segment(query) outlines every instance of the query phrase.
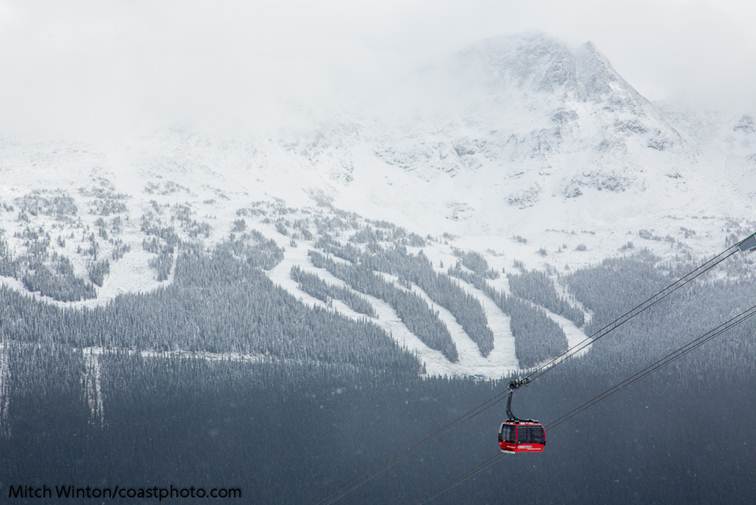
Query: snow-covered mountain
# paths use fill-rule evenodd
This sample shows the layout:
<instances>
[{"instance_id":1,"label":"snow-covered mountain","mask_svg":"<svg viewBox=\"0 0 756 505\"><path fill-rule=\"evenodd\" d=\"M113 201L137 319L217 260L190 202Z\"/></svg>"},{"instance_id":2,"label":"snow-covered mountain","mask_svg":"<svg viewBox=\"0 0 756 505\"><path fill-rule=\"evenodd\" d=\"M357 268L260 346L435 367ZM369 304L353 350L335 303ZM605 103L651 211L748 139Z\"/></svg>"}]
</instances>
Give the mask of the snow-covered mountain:
<instances>
[{"instance_id":1,"label":"snow-covered mountain","mask_svg":"<svg viewBox=\"0 0 756 505\"><path fill-rule=\"evenodd\" d=\"M488 39L419 69L364 107L298 127L266 132L214 135L185 127L106 143L24 142L11 138L0 138L0 279L4 285L55 305L74 306L101 305L121 293L149 290L171 283L176 241L208 249L241 231L239 221L274 242L284 251L283 260L267 273L275 282L309 304L323 304L300 290L289 274L294 265L315 273L306 252L325 236L347 239L353 234L372 233L379 222L393 223L424 239L410 251L423 252L439 272L459 261L460 251L477 251L496 273L516 267L549 271L562 298L580 307L559 282L558 273L646 247L664 258L691 259L721 250L725 240L756 230L753 201L756 194L756 127L752 115L727 116L654 104L637 92L590 42L574 48L545 35L533 33ZM376 299L384 328L416 351L435 372L486 373L486 367L495 367L497 374L516 367L506 317L478 288L463 287L478 298L497 340L491 357L477 355L454 316L428 301L450 330L463 359L453 366L438 352L426 348ZM82 299L44 296L30 276L42 268L75 284L72 291L90 293ZM548 316L561 327L569 341L582 339L579 326L544 307ZM345 218L337 210L353 212L349 227L328 232L322 223ZM506 276L490 284L507 294ZM400 280L387 278L387 282L403 287Z\"/></svg>"},{"instance_id":2,"label":"snow-covered mountain","mask_svg":"<svg viewBox=\"0 0 756 505\"><path fill-rule=\"evenodd\" d=\"M0 143L0 170L3 174L2 199L8 203L34 189L70 191L85 186L94 177L104 177L120 192L128 194L137 209L154 197L144 189L157 180L177 182L199 197L219 191L257 199L277 197L294 206L310 205L324 198L337 207L401 224L421 233L453 233L461 240L508 248L514 234L530 240L530 249L571 249L584 244L587 254L570 255L569 261L548 261L559 268L609 255L643 229L656 236L681 240L702 254L720 241L724 224L752 219L756 166L756 138L752 115L729 117L657 106L638 93L590 42L574 48L539 32L487 39L422 68L377 99L371 109L352 110L303 128L219 136L182 128L103 144L23 143L7 138ZM13 226L6 215L5 226L12 236ZM514 256L528 256L524 250Z\"/></svg>"},{"instance_id":3,"label":"snow-covered mountain","mask_svg":"<svg viewBox=\"0 0 756 505\"><path fill-rule=\"evenodd\" d=\"M439 110L433 122L408 124L402 128L415 128L425 137L443 125L448 151L439 153L442 160L436 167L452 174L496 163L506 175L512 163L525 163L540 169L558 168L563 174L571 168L554 166L565 155L581 153L598 169L621 168L632 170L642 163L647 149L657 152L686 149L682 137L652 105L621 77L590 42L573 49L539 33L488 39L421 73L422 87L443 83L430 96L434 102L428 106ZM425 160L433 156L415 156L397 162L411 169L431 168ZM454 119L449 118L448 111L438 103L453 102ZM411 143L412 152L419 153L426 144ZM579 192L567 190L566 196L576 196ZM630 173L623 176L630 183ZM607 189L626 189L622 186Z\"/></svg>"}]
</instances>

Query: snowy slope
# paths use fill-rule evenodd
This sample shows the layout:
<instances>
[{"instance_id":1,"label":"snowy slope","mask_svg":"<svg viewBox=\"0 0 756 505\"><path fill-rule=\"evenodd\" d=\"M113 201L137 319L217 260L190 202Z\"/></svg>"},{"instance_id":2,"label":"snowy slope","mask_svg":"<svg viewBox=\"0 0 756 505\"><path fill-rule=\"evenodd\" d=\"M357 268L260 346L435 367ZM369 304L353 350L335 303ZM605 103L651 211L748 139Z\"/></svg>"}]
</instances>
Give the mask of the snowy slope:
<instances>
[{"instance_id":1,"label":"snowy slope","mask_svg":"<svg viewBox=\"0 0 756 505\"><path fill-rule=\"evenodd\" d=\"M121 293L152 290L170 284L175 251L158 232L169 228L181 239L207 249L228 238L241 214L249 225L284 248L284 260L268 272L272 280L309 305L324 305L299 289L288 273L293 265L315 272L333 285L341 282L308 262L307 251L319 237L293 240L275 227L287 212L308 222L314 232L316 219L385 220L429 239L423 250L434 264L453 265L456 249L478 251L497 273L519 261L526 267L561 273L646 247L666 259L692 259L721 251L726 237L739 236L756 229L756 126L752 115L727 116L654 104L638 93L591 42L573 48L546 35L534 33L488 39L426 66L377 98L372 108L348 111L307 128L217 135L189 129L161 131L107 143L26 142L0 137L0 258L22 258L15 274L0 272L0 284L49 303L77 307L105 304ZM369 299L379 315L377 322L426 363L429 372L496 376L518 367L508 317L479 290L462 282L463 288L480 301L495 337L494 351L483 359L448 311L429 302L448 326L460 350L460 363L452 364L412 335L384 301ZM91 285L94 295L79 301L56 300L28 288L23 276L36 267L30 255L43 243L47 254L42 263L54 270L60 257L69 259L74 276L87 282L95 263L109 257L109 271L101 285ZM549 313L573 343L582 337L582 330L558 315ZM347 317L363 317L336 300L332 307ZM155 266L161 255L166 269L162 277ZM357 213L349 219L335 209Z\"/></svg>"}]
</instances>

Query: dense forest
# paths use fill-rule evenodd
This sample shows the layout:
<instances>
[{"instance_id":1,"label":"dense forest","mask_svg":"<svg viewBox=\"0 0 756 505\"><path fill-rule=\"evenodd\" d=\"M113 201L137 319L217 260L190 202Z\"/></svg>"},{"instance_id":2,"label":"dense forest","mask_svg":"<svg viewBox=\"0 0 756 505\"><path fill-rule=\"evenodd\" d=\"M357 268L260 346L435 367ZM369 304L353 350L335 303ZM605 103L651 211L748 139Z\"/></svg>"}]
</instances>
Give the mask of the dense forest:
<instances>
[{"instance_id":1,"label":"dense forest","mask_svg":"<svg viewBox=\"0 0 756 505\"><path fill-rule=\"evenodd\" d=\"M429 260L421 251L416 255L409 254L405 246L394 246L390 248L383 248L376 242L369 243L369 252L364 252L350 244L342 245L327 238L321 238L316 245L321 250L367 269L396 275L400 280L417 285L436 303L448 309L470 337L477 345L482 355L487 356L493 348L493 334L487 325L486 317L480 304L475 298L467 293L455 282L446 275L435 271Z\"/></svg>"},{"instance_id":2,"label":"dense forest","mask_svg":"<svg viewBox=\"0 0 756 505\"><path fill-rule=\"evenodd\" d=\"M531 301L571 320L578 326L584 326L584 313L573 305L564 297L559 295L556 290L554 282L546 273L539 271L527 271L517 274L511 274L507 276L510 288L513 294L520 297Z\"/></svg>"},{"instance_id":3,"label":"dense forest","mask_svg":"<svg viewBox=\"0 0 756 505\"><path fill-rule=\"evenodd\" d=\"M326 309L309 309L280 287L275 286L254 261L237 259L225 245L209 255L188 251L182 253L176 262L174 283L150 293L122 295L106 306L88 309L69 309L33 301L9 288L0 286L0 333L9 339L24 342L57 343L81 347L97 346L135 349L254 353L284 358L346 363L385 368L418 369L416 358L400 350L397 344L378 326L368 321L353 321Z\"/></svg>"},{"instance_id":4,"label":"dense forest","mask_svg":"<svg viewBox=\"0 0 756 505\"><path fill-rule=\"evenodd\" d=\"M421 297L411 291L397 287L370 269L363 266L339 262L324 256L314 250L308 252L312 264L319 268L324 268L356 290L381 299L387 302L395 311L406 327L429 347L442 352L450 361L454 362L458 360L457 349L445 324Z\"/></svg>"},{"instance_id":5,"label":"dense forest","mask_svg":"<svg viewBox=\"0 0 756 505\"><path fill-rule=\"evenodd\" d=\"M312 296L324 302L329 303L334 299L340 300L356 312L372 317L376 316L375 309L367 300L346 287L340 287L331 285L322 280L318 275L305 272L300 268L294 265L290 272L290 276L296 281L301 289Z\"/></svg>"},{"instance_id":6,"label":"dense forest","mask_svg":"<svg viewBox=\"0 0 756 505\"><path fill-rule=\"evenodd\" d=\"M355 477L380 467L383 460L504 389L505 383L467 379L425 378L417 375L417 362L376 330L374 339L349 349L339 332L312 327L313 346L336 353L338 360L321 359L297 362L248 363L179 357L147 357L113 351L99 356L104 422L92 422L92 412L81 383L85 357L79 351L38 336L78 323L70 312L21 316L24 321L39 321L36 338L31 327L14 335L34 344L6 342L1 354L5 368L0 405L7 403L0 453L3 482L109 484L235 486L256 503L294 504L315 503ZM515 395L515 413L544 420L548 433L547 451L542 455L502 456L499 462L434 503L516 503L749 504L756 492L751 441L756 438L756 397L751 393L756 382L756 329L751 321L552 431L548 422L661 355L754 303L756 288L751 281L709 280L687 287L595 345L589 353L562 365ZM442 488L497 451L495 434L504 411L503 402L404 457L388 475L376 479L346 499L345 503L416 503ZM581 270L565 279L571 290L594 314L589 331L670 281L669 274L641 256ZM176 287L186 291L133 300L170 319L181 313L172 303L193 311L187 292L194 292L203 300L262 289L265 296L283 304L287 298L256 277L220 253L216 258L188 257L177 263ZM128 312L86 312L88 317L115 325ZM226 310L227 326L217 326L226 338L241 321ZM326 311L303 314L297 324L323 317L325 324L335 324ZM4 292L4 306L22 302ZM298 318L296 308L286 305L288 319ZM243 296L245 308L263 302ZM720 421L726 429L701 428ZM282 328L282 346L290 341ZM247 289L233 281L243 278ZM238 291L222 291L221 284Z\"/></svg>"},{"instance_id":7,"label":"dense forest","mask_svg":"<svg viewBox=\"0 0 756 505\"><path fill-rule=\"evenodd\" d=\"M538 284L532 292L525 283L516 292L524 297L509 296L493 287L483 276L455 265L448 270L449 275L460 278L479 289L494 301L511 319L511 329L515 339L515 350L520 365L524 367L530 367L542 362L562 352L567 349L567 341L564 332L560 326L547 316L543 309L526 299L538 299ZM557 296L555 290L552 295Z\"/></svg>"}]
</instances>

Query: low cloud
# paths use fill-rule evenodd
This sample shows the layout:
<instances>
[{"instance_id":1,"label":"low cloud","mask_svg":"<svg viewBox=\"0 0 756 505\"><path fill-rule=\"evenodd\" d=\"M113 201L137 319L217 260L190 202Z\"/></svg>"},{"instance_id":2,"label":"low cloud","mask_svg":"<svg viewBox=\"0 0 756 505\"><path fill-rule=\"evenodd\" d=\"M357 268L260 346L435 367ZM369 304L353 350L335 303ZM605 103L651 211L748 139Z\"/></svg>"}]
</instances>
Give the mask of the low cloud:
<instances>
[{"instance_id":1,"label":"low cloud","mask_svg":"<svg viewBox=\"0 0 756 505\"><path fill-rule=\"evenodd\" d=\"M234 0L152 1L76 0L69 2L0 1L0 48L4 74L0 82L0 130L6 134L115 136L161 126L182 124L239 129L269 127L331 115L354 104L365 104L417 67L488 36L534 29L552 34L574 44L591 39L625 77L651 99L680 100L699 108L756 109L756 35L745 26L756 16L756 8L749 2L730 2L725 9L712 1L538 1L374 1Z\"/></svg>"}]
</instances>

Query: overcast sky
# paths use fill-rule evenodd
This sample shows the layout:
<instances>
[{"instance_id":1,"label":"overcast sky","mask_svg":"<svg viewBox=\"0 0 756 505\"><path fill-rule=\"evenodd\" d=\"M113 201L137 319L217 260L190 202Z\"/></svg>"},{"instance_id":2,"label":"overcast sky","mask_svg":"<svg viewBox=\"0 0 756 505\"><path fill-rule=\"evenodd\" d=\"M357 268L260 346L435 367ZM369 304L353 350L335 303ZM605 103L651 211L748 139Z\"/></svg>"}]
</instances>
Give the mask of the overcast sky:
<instances>
[{"instance_id":1,"label":"overcast sky","mask_svg":"<svg viewBox=\"0 0 756 505\"><path fill-rule=\"evenodd\" d=\"M162 121L212 122L254 117L263 122L282 112L271 105L273 96L299 103L316 103L327 107L345 97L350 87L366 87L491 35L536 30L552 34L574 45L591 39L626 79L650 99L671 99L702 108L756 110L756 3L744 0L380 0L225 0L49 0L0 0L0 54L3 67L0 82L0 129L7 131L114 130L115 126L138 128Z\"/></svg>"}]
</instances>

